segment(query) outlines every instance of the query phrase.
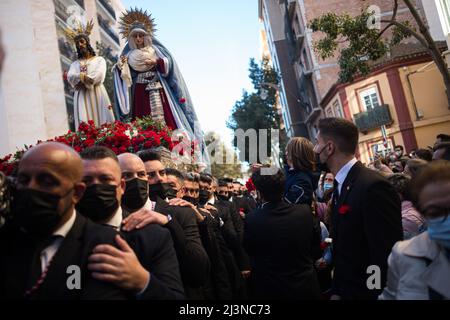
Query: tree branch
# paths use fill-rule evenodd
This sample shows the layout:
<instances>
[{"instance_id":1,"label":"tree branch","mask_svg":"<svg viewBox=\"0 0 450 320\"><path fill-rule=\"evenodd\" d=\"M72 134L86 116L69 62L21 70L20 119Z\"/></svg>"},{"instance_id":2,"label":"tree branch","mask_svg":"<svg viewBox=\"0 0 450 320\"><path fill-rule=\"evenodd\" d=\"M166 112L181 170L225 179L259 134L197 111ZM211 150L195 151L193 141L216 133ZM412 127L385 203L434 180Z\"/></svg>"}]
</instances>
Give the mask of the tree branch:
<instances>
[{"instance_id":1,"label":"tree branch","mask_svg":"<svg viewBox=\"0 0 450 320\"><path fill-rule=\"evenodd\" d=\"M425 48L429 48L430 47L426 39L418 33L410 28L396 21L391 21L392 25L394 25L401 29L405 32L409 33L419 41Z\"/></svg>"},{"instance_id":2,"label":"tree branch","mask_svg":"<svg viewBox=\"0 0 450 320\"><path fill-rule=\"evenodd\" d=\"M385 22L389 24L381 31L380 32L377 37L375 41L375 42L378 41L378 40L384 33L385 32L392 26L393 26L393 24L391 20L389 21L382 20L379 22Z\"/></svg>"},{"instance_id":3,"label":"tree branch","mask_svg":"<svg viewBox=\"0 0 450 320\"><path fill-rule=\"evenodd\" d=\"M398 8L398 0L395 0L394 3L393 14L391 18L391 20L395 20L397 14Z\"/></svg>"}]
</instances>

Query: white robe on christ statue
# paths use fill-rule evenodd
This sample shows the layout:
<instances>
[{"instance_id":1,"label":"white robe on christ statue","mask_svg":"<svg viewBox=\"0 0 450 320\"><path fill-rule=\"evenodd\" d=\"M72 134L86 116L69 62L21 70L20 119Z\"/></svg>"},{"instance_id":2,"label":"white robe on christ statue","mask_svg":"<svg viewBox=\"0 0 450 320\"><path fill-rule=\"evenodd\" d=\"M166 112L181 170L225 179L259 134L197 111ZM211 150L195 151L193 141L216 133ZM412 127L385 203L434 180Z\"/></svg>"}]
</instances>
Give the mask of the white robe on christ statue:
<instances>
[{"instance_id":1,"label":"white robe on christ statue","mask_svg":"<svg viewBox=\"0 0 450 320\"><path fill-rule=\"evenodd\" d=\"M79 123L93 120L96 126L115 121L113 110L106 90L103 84L106 73L106 63L103 57L96 56L89 59L80 59L72 63L67 75L68 82L75 88L74 101L74 108L75 126L78 130ZM82 81L81 73L85 73L86 76L94 81L91 85L88 81ZM85 88L78 89L75 87L81 82L83 82Z\"/></svg>"}]
</instances>

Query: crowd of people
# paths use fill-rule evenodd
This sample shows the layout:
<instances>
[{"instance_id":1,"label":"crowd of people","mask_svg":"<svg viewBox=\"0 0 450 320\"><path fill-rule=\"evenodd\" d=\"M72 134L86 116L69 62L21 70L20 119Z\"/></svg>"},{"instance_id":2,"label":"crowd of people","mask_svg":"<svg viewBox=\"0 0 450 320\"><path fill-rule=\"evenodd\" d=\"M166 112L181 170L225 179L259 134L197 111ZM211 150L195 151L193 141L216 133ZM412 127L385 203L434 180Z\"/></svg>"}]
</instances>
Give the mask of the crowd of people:
<instances>
[{"instance_id":1,"label":"crowd of people","mask_svg":"<svg viewBox=\"0 0 450 320\"><path fill-rule=\"evenodd\" d=\"M285 168L266 175L261 164L253 164L251 180L254 190L228 178L213 176L207 173L183 172L166 165L158 151L150 149L135 154L125 153L118 156L107 147L93 146L78 153L68 146L53 142L42 143L28 150L23 156L14 177L11 208L0 228L0 297L11 299L89 299L167 300L190 299L200 300L293 299L351 300L364 299L450 299L450 221L448 217L450 205L450 135L440 134L432 150L419 149L408 157L401 146L396 146L390 161L380 158L366 166L355 158L358 141L358 130L352 122L338 118L320 119L316 144L302 137L292 138L285 149Z\"/></svg>"}]
</instances>

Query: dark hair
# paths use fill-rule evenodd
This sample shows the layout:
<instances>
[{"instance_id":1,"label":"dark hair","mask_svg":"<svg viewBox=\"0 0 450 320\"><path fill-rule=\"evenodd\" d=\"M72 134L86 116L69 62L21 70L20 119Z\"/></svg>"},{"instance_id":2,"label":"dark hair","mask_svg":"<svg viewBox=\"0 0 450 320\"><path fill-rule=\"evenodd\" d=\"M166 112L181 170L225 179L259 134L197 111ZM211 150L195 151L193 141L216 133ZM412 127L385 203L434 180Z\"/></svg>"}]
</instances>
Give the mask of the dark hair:
<instances>
[{"instance_id":1,"label":"dark hair","mask_svg":"<svg viewBox=\"0 0 450 320\"><path fill-rule=\"evenodd\" d=\"M78 40L81 38L85 39L87 46L86 46L88 51L92 56L96 56L96 54L90 43L89 37L85 35L79 35L74 38L77 54L78 59L82 59L83 57L83 56L80 49L78 45Z\"/></svg>"},{"instance_id":2,"label":"dark hair","mask_svg":"<svg viewBox=\"0 0 450 320\"><path fill-rule=\"evenodd\" d=\"M441 159L444 160L450 161L450 142L442 142L434 146L434 151L436 151L440 149L444 149L445 150L443 154Z\"/></svg>"},{"instance_id":3,"label":"dark hair","mask_svg":"<svg viewBox=\"0 0 450 320\"><path fill-rule=\"evenodd\" d=\"M255 187L261 194L265 201L277 201L281 200L284 191L285 177L282 171L278 169L276 174L270 175L262 175L260 170L258 170L253 173L251 178Z\"/></svg>"},{"instance_id":4,"label":"dark hair","mask_svg":"<svg viewBox=\"0 0 450 320\"><path fill-rule=\"evenodd\" d=\"M430 149L426 149L422 148L415 151L415 153L416 157L420 159L424 160L428 162L432 161L432 157L433 155L431 150Z\"/></svg>"},{"instance_id":5,"label":"dark hair","mask_svg":"<svg viewBox=\"0 0 450 320\"><path fill-rule=\"evenodd\" d=\"M169 175L174 176L181 182L183 182L185 178L184 179L184 175L178 170L173 168L166 168L165 171L166 175Z\"/></svg>"},{"instance_id":6,"label":"dark hair","mask_svg":"<svg viewBox=\"0 0 450 320\"><path fill-rule=\"evenodd\" d=\"M149 149L147 150L143 150L141 151L137 154L141 159L144 163L148 161L160 161L161 163L161 154L153 150L149 150Z\"/></svg>"},{"instance_id":7,"label":"dark hair","mask_svg":"<svg viewBox=\"0 0 450 320\"><path fill-rule=\"evenodd\" d=\"M358 143L358 139L359 135L357 126L346 119L330 117L331 118L325 118L320 120L318 126L321 136L325 138L333 141L341 152L347 154L355 154Z\"/></svg>"},{"instance_id":8,"label":"dark hair","mask_svg":"<svg viewBox=\"0 0 450 320\"><path fill-rule=\"evenodd\" d=\"M199 180L204 183L211 184L212 184L213 180L211 176L207 174L200 174Z\"/></svg>"},{"instance_id":9,"label":"dark hair","mask_svg":"<svg viewBox=\"0 0 450 320\"><path fill-rule=\"evenodd\" d=\"M118 163L119 162L116 154L110 149L106 147L102 146L92 146L87 148L80 152L80 155L82 159L89 160L99 160L107 158L111 158L112 159Z\"/></svg>"},{"instance_id":10,"label":"dark hair","mask_svg":"<svg viewBox=\"0 0 450 320\"><path fill-rule=\"evenodd\" d=\"M218 182L218 186L221 187L227 186L228 188L228 183L225 179L221 178L223 179L219 179Z\"/></svg>"},{"instance_id":11,"label":"dark hair","mask_svg":"<svg viewBox=\"0 0 450 320\"><path fill-rule=\"evenodd\" d=\"M419 172L416 177L413 178L411 182L411 199L415 207L420 211L419 200L418 202L420 193L428 184L432 184L442 182L450 182L450 161L442 160L436 160L431 162L421 170Z\"/></svg>"},{"instance_id":12,"label":"dark hair","mask_svg":"<svg viewBox=\"0 0 450 320\"><path fill-rule=\"evenodd\" d=\"M185 174L185 179L183 180L197 183L199 182L199 177L192 172L189 172Z\"/></svg>"},{"instance_id":13,"label":"dark hair","mask_svg":"<svg viewBox=\"0 0 450 320\"><path fill-rule=\"evenodd\" d=\"M446 141L450 141L450 135L446 134L438 134L436 137L436 139L440 139L442 143L443 142Z\"/></svg>"},{"instance_id":14,"label":"dark hair","mask_svg":"<svg viewBox=\"0 0 450 320\"><path fill-rule=\"evenodd\" d=\"M394 145L394 150L398 148L402 150L403 151L404 151L404 147L401 145L396 145L395 147Z\"/></svg>"},{"instance_id":15,"label":"dark hair","mask_svg":"<svg viewBox=\"0 0 450 320\"><path fill-rule=\"evenodd\" d=\"M233 179L232 178L228 178L225 177L221 179L227 183L233 183Z\"/></svg>"},{"instance_id":16,"label":"dark hair","mask_svg":"<svg viewBox=\"0 0 450 320\"><path fill-rule=\"evenodd\" d=\"M386 178L388 179L388 180L394 188L395 191L402 196L402 200L410 200L409 190L410 182L411 179L407 176L404 175L400 173L395 173Z\"/></svg>"}]
</instances>

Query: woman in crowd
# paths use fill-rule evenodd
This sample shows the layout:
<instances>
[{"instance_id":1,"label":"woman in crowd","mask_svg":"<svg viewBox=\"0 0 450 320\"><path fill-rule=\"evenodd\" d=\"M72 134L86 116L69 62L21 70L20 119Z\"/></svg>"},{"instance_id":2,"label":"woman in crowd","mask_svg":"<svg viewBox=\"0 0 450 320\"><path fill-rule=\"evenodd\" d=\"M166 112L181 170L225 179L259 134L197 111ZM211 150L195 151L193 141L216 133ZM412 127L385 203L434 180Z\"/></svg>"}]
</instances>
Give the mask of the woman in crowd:
<instances>
[{"instance_id":1,"label":"woman in crowd","mask_svg":"<svg viewBox=\"0 0 450 320\"><path fill-rule=\"evenodd\" d=\"M409 185L411 180L407 175L397 173L392 175L388 179L398 194L401 200L402 210L402 216L403 236L404 240L409 239L417 235L426 229L426 225L425 220L422 216L414 207L411 201L409 193Z\"/></svg>"},{"instance_id":2,"label":"woman in crowd","mask_svg":"<svg viewBox=\"0 0 450 320\"><path fill-rule=\"evenodd\" d=\"M397 242L394 246L388 260L389 267L388 272L387 284L379 299L392 300L411 300L415 299L426 300L439 300L450 299L450 284L449 280L450 268L450 221L449 217L450 199L450 161L436 161L431 163L426 167L412 180L411 189L413 203L426 220L428 226L428 230L409 240Z\"/></svg>"},{"instance_id":3,"label":"woman in crowd","mask_svg":"<svg viewBox=\"0 0 450 320\"><path fill-rule=\"evenodd\" d=\"M318 178L317 174L314 173L315 167L315 158L313 150L314 146L308 139L301 137L293 137L288 143L286 150L287 166L285 166L285 171L286 179L283 198L286 202L294 204L306 204L311 205L313 200L313 193L317 186Z\"/></svg>"}]
</instances>

